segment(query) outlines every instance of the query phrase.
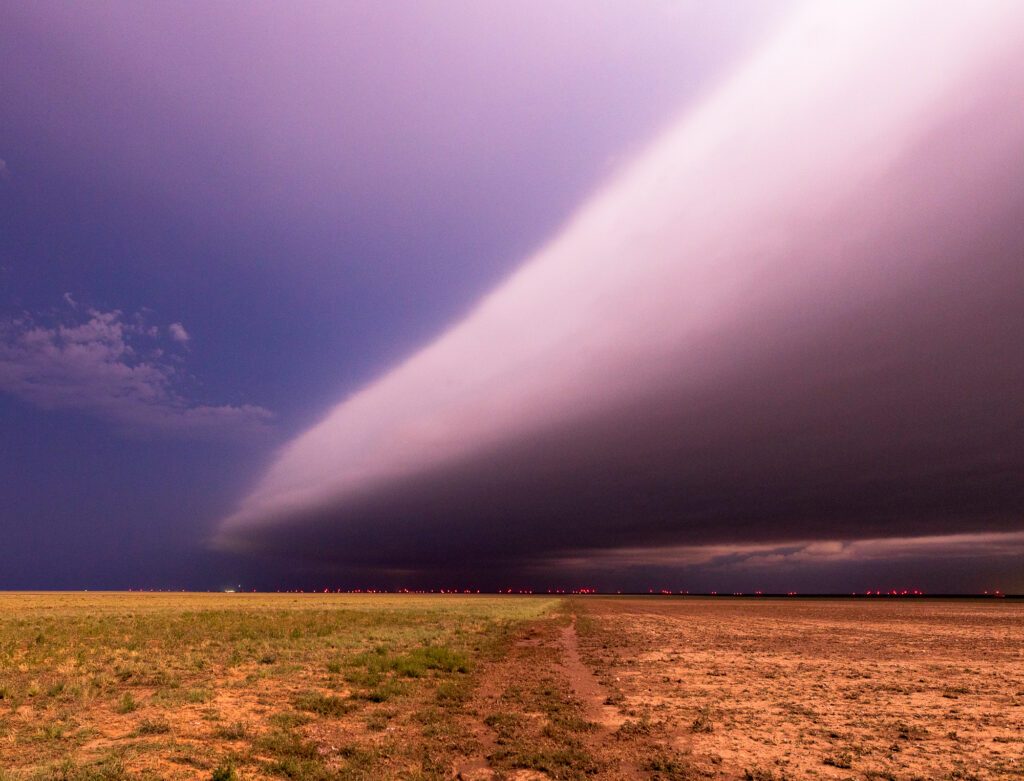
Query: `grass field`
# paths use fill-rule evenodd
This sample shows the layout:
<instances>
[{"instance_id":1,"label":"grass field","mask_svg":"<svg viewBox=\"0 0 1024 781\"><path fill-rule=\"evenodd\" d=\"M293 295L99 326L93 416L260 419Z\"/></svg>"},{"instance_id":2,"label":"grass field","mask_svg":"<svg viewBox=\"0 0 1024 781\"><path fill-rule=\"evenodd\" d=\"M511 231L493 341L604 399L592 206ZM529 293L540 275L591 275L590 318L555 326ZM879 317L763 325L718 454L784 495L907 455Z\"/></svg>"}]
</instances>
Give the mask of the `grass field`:
<instances>
[{"instance_id":1,"label":"grass field","mask_svg":"<svg viewBox=\"0 0 1024 781\"><path fill-rule=\"evenodd\" d=\"M454 753L473 751L472 738L450 714L461 709L468 696L473 664L500 651L506 631L555 607L552 600L487 597L457 597L134 593L130 594L0 594L0 758L9 777L74 779L284 777L293 779L403 777L443 777L451 769Z\"/></svg>"},{"instance_id":2,"label":"grass field","mask_svg":"<svg viewBox=\"0 0 1024 781\"><path fill-rule=\"evenodd\" d=\"M982 779L1024 775L1024 605L995 602L770 600L468 596L53 593L0 595L0 779L142 779L520 779L641 778L662 779Z\"/></svg>"}]
</instances>

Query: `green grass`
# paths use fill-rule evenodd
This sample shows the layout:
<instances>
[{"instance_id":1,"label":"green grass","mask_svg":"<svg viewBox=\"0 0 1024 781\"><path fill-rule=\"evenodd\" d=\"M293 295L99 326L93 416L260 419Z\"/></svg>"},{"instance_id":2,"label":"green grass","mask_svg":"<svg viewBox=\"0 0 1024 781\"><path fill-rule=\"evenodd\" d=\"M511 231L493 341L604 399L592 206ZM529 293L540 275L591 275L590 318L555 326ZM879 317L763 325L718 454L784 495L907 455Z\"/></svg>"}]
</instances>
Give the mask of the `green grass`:
<instances>
[{"instance_id":1,"label":"green grass","mask_svg":"<svg viewBox=\"0 0 1024 781\"><path fill-rule=\"evenodd\" d=\"M232 722L234 723L220 725L215 728L213 733L216 738L227 741L235 741L242 740L248 737L251 731L249 725L244 722Z\"/></svg>"},{"instance_id":2,"label":"green grass","mask_svg":"<svg viewBox=\"0 0 1024 781\"><path fill-rule=\"evenodd\" d=\"M268 722L279 729L287 730L302 726L310 722L313 719L308 714L286 711L285 712L275 713L270 718Z\"/></svg>"},{"instance_id":3,"label":"green grass","mask_svg":"<svg viewBox=\"0 0 1024 781\"><path fill-rule=\"evenodd\" d=\"M367 683L376 684L385 673L393 672L402 677L421 678L432 671L468 673L471 667L468 655L451 649L448 645L428 645L413 649L406 653L392 653L384 646L378 646L375 650L356 654L349 658L348 663L352 668L361 668L347 672L347 680L354 683ZM336 662L330 662L328 671L341 672L341 665Z\"/></svg>"},{"instance_id":4,"label":"green grass","mask_svg":"<svg viewBox=\"0 0 1024 781\"><path fill-rule=\"evenodd\" d=\"M145 718L140 722L135 731L139 735L152 735L165 734L171 732L171 726L166 720Z\"/></svg>"},{"instance_id":5,"label":"green grass","mask_svg":"<svg viewBox=\"0 0 1024 781\"><path fill-rule=\"evenodd\" d=\"M503 771L522 769L542 772L555 779L583 779L607 769L596 757L587 743L586 736L596 731L599 726L584 719L580 702L572 694L565 680L543 673L544 666L540 658L523 670L523 679L507 687L500 698L501 710L487 715L483 722L494 731L498 746L491 758L493 768Z\"/></svg>"},{"instance_id":6,"label":"green grass","mask_svg":"<svg viewBox=\"0 0 1024 781\"><path fill-rule=\"evenodd\" d=\"M359 706L350 699L332 695L326 695L315 693L307 693L297 697L293 705L299 710L313 713L323 716L338 717L348 714Z\"/></svg>"},{"instance_id":7,"label":"green grass","mask_svg":"<svg viewBox=\"0 0 1024 781\"><path fill-rule=\"evenodd\" d=\"M138 707L133 696L130 692L126 692L122 696L118 705L118 713L125 714L134 712Z\"/></svg>"},{"instance_id":8,"label":"green grass","mask_svg":"<svg viewBox=\"0 0 1024 781\"><path fill-rule=\"evenodd\" d=\"M230 761L215 768L211 775L211 781L237 781L238 777L233 762Z\"/></svg>"}]
</instances>

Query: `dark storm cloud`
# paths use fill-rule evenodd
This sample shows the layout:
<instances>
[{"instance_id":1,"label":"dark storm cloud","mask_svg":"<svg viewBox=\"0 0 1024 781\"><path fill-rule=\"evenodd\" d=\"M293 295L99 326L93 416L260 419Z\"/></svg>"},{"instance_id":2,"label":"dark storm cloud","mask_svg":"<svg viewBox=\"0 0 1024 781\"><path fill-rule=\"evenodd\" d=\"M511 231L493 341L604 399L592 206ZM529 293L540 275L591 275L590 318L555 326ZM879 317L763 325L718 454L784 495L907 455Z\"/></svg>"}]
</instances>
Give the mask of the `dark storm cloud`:
<instances>
[{"instance_id":1,"label":"dark storm cloud","mask_svg":"<svg viewBox=\"0 0 1024 781\"><path fill-rule=\"evenodd\" d=\"M218 532L217 543L235 550L293 555L308 561L420 571L473 564L500 571L557 565L559 557L672 546L754 545L779 556L830 551L871 559L863 541L954 536L947 551L1024 527L1024 154L1024 31L1012 5L842 4L813 4L701 108L685 117L624 174L586 204L558 237L437 341L338 407L290 445Z\"/></svg>"}]
</instances>

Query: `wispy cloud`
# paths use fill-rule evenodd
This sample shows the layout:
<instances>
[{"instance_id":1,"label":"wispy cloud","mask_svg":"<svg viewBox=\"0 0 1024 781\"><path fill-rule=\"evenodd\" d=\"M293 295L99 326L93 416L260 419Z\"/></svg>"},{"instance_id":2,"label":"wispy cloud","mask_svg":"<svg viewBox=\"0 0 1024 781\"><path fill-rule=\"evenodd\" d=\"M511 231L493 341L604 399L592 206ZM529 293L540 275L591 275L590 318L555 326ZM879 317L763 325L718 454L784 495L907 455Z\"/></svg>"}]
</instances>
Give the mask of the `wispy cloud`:
<instances>
[{"instance_id":1,"label":"wispy cloud","mask_svg":"<svg viewBox=\"0 0 1024 781\"><path fill-rule=\"evenodd\" d=\"M60 316L20 315L0 322L0 389L45 410L76 410L112 422L129 433L195 437L222 437L249 436L266 428L272 414L258 405L206 405L191 400L185 392L190 377L182 370L182 358L161 344L160 329L148 323L140 312L126 317L120 310L106 311L83 307L68 294L63 296L71 311ZM184 328L176 322L169 328L172 344L188 338Z\"/></svg>"}]
</instances>

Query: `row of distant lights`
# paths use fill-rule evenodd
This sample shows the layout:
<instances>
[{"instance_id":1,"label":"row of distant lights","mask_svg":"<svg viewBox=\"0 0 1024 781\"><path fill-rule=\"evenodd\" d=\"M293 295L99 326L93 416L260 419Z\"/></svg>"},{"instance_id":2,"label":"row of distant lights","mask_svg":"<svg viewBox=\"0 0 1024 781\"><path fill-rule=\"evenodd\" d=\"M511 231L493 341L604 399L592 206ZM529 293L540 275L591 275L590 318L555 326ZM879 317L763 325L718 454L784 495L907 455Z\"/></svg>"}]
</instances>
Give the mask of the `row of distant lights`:
<instances>
[{"instance_id":1,"label":"row of distant lights","mask_svg":"<svg viewBox=\"0 0 1024 781\"><path fill-rule=\"evenodd\" d=\"M286 590L277 589L276 593L285 593L302 594L306 593L385 594L439 594L446 595L469 594L481 594L481 590L437 589L421 590L399 589L394 591L373 589L332 590L328 589L307 591L302 589ZM924 592L916 589L912 590L868 590L862 593L866 596L924 596ZM550 589L545 592L552 595L594 595L602 593L592 588L580 588L578 589ZM719 593L715 590L701 595L720 596L763 596L763 591ZM153 593L184 593L186 589L137 589L129 588L128 592ZM544 592L527 589L510 589L498 589L497 594L531 595ZM656 592L651 588L648 594L669 595L690 595L690 591L679 591L661 590ZM983 591L984 596L1006 597L999 589L991 591ZM244 589L223 589L223 593L242 593ZM785 596L798 596L798 591L788 591ZM851 596L857 596L860 592L851 592ZM616 595L621 595L622 591L616 591ZM256 589L252 589L251 593L256 593Z\"/></svg>"}]
</instances>

